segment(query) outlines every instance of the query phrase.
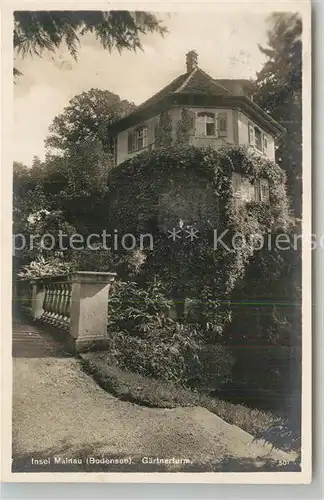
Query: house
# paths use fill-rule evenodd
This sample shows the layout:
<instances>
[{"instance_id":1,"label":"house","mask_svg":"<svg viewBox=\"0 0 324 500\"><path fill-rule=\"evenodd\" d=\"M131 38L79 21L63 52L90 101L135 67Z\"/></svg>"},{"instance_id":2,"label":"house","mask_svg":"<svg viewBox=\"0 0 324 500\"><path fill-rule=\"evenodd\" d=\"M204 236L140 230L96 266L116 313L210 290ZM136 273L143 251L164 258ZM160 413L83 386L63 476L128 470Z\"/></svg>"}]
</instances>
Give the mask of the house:
<instances>
[{"instance_id":1,"label":"house","mask_svg":"<svg viewBox=\"0 0 324 500\"><path fill-rule=\"evenodd\" d=\"M251 83L247 80L231 80L227 79L215 80L198 67L198 57L196 51L189 51L186 56L186 72L180 75L168 85L139 106L132 113L116 122L111 128L111 132L115 135L115 165L119 164L144 150L149 150L157 147L157 136L162 113L168 113L170 123L171 143L177 144L177 133L182 111L186 112L189 120L188 143L200 147L211 146L216 148L228 143L240 145L249 145L259 152L274 160L275 156L275 140L285 130L253 101Z\"/></svg>"}]
</instances>

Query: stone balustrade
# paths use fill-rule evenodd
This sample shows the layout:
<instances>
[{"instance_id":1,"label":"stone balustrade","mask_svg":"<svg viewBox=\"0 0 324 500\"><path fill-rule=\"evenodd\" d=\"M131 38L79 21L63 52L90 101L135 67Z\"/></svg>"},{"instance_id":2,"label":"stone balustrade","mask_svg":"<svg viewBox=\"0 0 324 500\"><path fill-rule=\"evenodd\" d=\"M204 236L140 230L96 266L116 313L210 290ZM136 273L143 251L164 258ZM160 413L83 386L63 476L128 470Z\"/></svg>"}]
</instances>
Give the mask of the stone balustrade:
<instances>
[{"instance_id":1,"label":"stone balustrade","mask_svg":"<svg viewBox=\"0 0 324 500\"><path fill-rule=\"evenodd\" d=\"M65 276L42 278L31 281L25 280L19 283L20 294L17 299L23 312L29 314L33 320L46 324L66 333L66 339L73 350L79 352L92 346L97 346L107 340L108 308L109 289L115 278L116 273L79 271Z\"/></svg>"}]
</instances>

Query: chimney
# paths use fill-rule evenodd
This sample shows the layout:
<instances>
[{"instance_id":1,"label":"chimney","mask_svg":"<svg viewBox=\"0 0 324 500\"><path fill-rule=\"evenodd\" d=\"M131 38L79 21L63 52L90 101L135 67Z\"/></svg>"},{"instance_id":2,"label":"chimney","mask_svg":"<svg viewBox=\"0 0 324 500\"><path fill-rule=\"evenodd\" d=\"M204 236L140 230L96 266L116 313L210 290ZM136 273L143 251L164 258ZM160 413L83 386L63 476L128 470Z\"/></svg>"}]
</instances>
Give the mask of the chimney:
<instances>
[{"instance_id":1,"label":"chimney","mask_svg":"<svg viewBox=\"0 0 324 500\"><path fill-rule=\"evenodd\" d=\"M187 73L191 73L192 71L198 67L198 55L195 50L190 50L186 55L186 63Z\"/></svg>"}]
</instances>

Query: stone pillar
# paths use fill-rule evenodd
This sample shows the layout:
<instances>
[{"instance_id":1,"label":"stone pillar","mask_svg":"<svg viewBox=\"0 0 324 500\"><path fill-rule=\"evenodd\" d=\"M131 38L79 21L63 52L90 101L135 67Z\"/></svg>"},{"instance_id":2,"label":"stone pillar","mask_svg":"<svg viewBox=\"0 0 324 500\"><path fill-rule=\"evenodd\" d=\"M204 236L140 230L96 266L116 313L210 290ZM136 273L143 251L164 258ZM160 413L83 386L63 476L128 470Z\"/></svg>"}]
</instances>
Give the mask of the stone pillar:
<instances>
[{"instance_id":1,"label":"stone pillar","mask_svg":"<svg viewBox=\"0 0 324 500\"><path fill-rule=\"evenodd\" d=\"M74 351L81 352L91 347L103 345L108 339L107 333L108 315L108 307L109 289L116 276L116 273L79 271L71 275L72 288L71 303L71 310L70 333Z\"/></svg>"},{"instance_id":2,"label":"stone pillar","mask_svg":"<svg viewBox=\"0 0 324 500\"><path fill-rule=\"evenodd\" d=\"M45 289L43 281L37 280L36 281L32 283L32 295L31 302L32 316L33 320L39 319L42 315L44 311L43 307L45 295Z\"/></svg>"}]
</instances>

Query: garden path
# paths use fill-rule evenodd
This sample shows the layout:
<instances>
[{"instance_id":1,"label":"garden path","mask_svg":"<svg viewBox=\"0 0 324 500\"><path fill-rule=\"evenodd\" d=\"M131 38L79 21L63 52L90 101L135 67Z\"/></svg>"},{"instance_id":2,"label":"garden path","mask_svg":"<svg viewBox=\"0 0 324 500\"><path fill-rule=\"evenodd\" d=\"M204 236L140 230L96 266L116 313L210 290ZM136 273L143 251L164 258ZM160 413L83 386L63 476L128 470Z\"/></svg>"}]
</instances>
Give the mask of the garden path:
<instances>
[{"instance_id":1,"label":"garden path","mask_svg":"<svg viewBox=\"0 0 324 500\"><path fill-rule=\"evenodd\" d=\"M253 441L252 436L235 426L229 424L207 410L199 407L167 409L141 407L135 404L117 399L100 388L90 376L83 372L77 359L64 352L60 344L37 327L21 323L14 326L13 349L13 471L48 472L53 471L140 471L147 472L151 471L202 470L255 470L267 463L275 464L279 461L289 459L288 454ZM118 459L130 457L133 465L109 464L86 464L90 457L98 458L102 457ZM188 461L187 465L160 465L145 463L146 458L179 459ZM66 458L79 459L83 464L63 464ZM43 465L34 461L47 459L51 462ZM60 463L55 463L55 457L61 458Z\"/></svg>"}]
</instances>

